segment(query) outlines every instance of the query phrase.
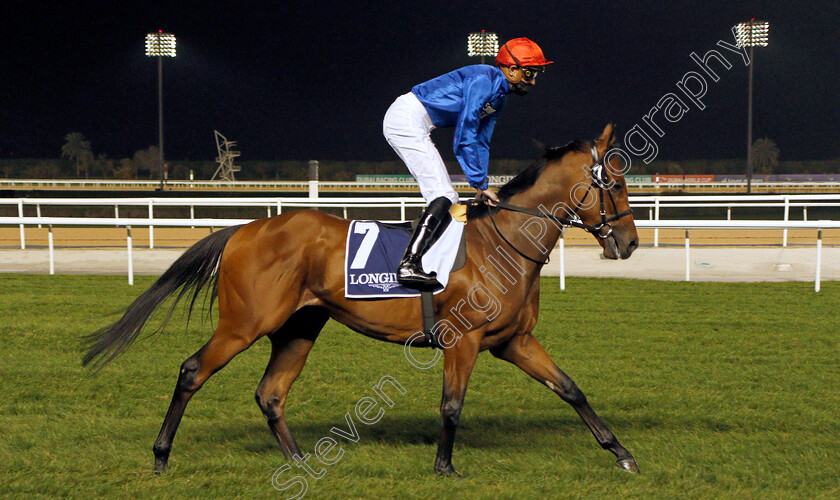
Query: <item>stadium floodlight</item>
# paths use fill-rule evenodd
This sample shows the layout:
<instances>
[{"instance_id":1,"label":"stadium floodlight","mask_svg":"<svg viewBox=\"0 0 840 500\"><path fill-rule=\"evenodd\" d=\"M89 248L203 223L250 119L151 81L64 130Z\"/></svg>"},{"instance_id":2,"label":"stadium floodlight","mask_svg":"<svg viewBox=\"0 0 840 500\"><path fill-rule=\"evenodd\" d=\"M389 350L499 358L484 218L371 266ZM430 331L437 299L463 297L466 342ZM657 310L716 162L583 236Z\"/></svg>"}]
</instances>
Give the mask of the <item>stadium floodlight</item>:
<instances>
[{"instance_id":1,"label":"stadium floodlight","mask_svg":"<svg viewBox=\"0 0 840 500\"><path fill-rule=\"evenodd\" d=\"M746 23L740 23L734 27L735 31L736 45L740 47L764 46L768 46L769 23L765 21L757 21L753 20Z\"/></svg>"},{"instance_id":2,"label":"stadium floodlight","mask_svg":"<svg viewBox=\"0 0 840 500\"><path fill-rule=\"evenodd\" d=\"M158 31L160 32L147 34L145 41L145 56L161 56L176 57L176 39L174 35Z\"/></svg>"},{"instance_id":3,"label":"stadium floodlight","mask_svg":"<svg viewBox=\"0 0 840 500\"><path fill-rule=\"evenodd\" d=\"M162 60L164 56L169 57L176 57L176 39L174 35L160 31L156 33L151 33L146 35L145 42L145 56L158 57L158 107L159 149L159 159L160 189L162 192L165 188L165 171L163 141L163 117L162 94L163 90L162 79Z\"/></svg>"},{"instance_id":4,"label":"stadium floodlight","mask_svg":"<svg viewBox=\"0 0 840 500\"><path fill-rule=\"evenodd\" d=\"M751 193L752 163L752 121L753 81L754 55L754 46L764 47L768 45L769 35L769 23L765 21L757 21L753 18L749 22L737 24L733 29L738 47L750 47L749 59L750 59L748 82L748 128L747 132L748 138L746 174L747 180L747 193Z\"/></svg>"},{"instance_id":5,"label":"stadium floodlight","mask_svg":"<svg viewBox=\"0 0 840 500\"><path fill-rule=\"evenodd\" d=\"M467 48L469 57L481 57L481 63L484 64L484 58L488 56L495 57L499 49L498 38L497 34L486 32L483 29L481 32L471 33L468 37L468 46Z\"/></svg>"}]
</instances>

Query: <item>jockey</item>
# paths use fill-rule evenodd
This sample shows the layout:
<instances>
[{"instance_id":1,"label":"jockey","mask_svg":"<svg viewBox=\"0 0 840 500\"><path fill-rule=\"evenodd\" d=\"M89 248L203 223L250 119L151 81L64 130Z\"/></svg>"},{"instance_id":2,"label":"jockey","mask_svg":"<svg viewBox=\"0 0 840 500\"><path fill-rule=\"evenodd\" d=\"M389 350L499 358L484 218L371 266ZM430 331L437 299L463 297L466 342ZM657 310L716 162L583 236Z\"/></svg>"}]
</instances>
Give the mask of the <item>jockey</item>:
<instances>
[{"instance_id":1,"label":"jockey","mask_svg":"<svg viewBox=\"0 0 840 500\"><path fill-rule=\"evenodd\" d=\"M500 48L495 60L496 66L484 65L467 66L415 86L412 90L396 99L385 115L383 125L384 136L406 165L418 184L427 206L411 238L397 271L398 282L404 286L421 289L432 288L438 285L435 273L425 273L421 263L422 257L450 222L449 208L459 201L441 157L429 136L432 129L442 127L455 127L454 153L470 185L477 190L476 199L485 199L489 204L500 199L488 185L489 144L495 123L505 104L507 94L525 95L535 83L536 75L553 61L547 61L538 45L527 38L516 38L507 42Z\"/></svg>"}]
</instances>

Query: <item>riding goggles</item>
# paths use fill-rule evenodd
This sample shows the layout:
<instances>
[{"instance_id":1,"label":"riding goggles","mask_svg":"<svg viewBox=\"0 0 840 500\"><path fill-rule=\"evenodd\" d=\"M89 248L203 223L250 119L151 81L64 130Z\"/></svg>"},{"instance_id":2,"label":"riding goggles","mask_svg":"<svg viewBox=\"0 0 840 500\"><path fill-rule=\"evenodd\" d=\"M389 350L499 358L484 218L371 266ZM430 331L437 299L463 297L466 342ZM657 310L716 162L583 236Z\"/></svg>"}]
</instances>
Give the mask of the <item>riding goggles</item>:
<instances>
[{"instance_id":1,"label":"riding goggles","mask_svg":"<svg viewBox=\"0 0 840 500\"><path fill-rule=\"evenodd\" d=\"M533 80L537 75L537 74L542 72L544 68L526 67L520 67L523 77L523 79L528 80Z\"/></svg>"}]
</instances>

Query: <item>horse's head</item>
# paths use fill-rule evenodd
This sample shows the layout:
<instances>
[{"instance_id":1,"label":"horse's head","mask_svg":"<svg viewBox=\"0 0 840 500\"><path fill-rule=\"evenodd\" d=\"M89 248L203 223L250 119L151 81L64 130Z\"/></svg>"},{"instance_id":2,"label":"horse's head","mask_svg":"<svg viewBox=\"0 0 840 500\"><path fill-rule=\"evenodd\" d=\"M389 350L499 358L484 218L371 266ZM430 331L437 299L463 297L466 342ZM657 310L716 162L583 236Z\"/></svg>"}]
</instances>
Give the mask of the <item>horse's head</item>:
<instances>
[{"instance_id":1,"label":"horse's head","mask_svg":"<svg viewBox=\"0 0 840 500\"><path fill-rule=\"evenodd\" d=\"M574 141L562 147L548 149L543 159L531 165L499 189L498 194L507 209L550 218L555 221L558 230L562 224L583 228L593 234L603 249L603 256L612 259L627 259L638 246L638 236L629 204L627 188L622 172L624 152L616 148L611 150L614 141L613 126L608 124L600 137L592 143ZM495 213L500 208L491 208L484 204L474 204L467 212L468 218L477 219ZM536 234L527 234L530 240L538 239L547 233L539 229Z\"/></svg>"},{"instance_id":2,"label":"horse's head","mask_svg":"<svg viewBox=\"0 0 840 500\"><path fill-rule=\"evenodd\" d=\"M589 145L588 153L581 150L573 151L562 159L571 161L572 168L563 169L569 173L564 184L571 186L568 205L574 207L573 211L587 227L602 247L604 257L611 259L627 259L638 246L638 236L629 204L627 187L623 174L624 161L617 150L611 150L614 140L613 124L608 124L599 138Z\"/></svg>"}]
</instances>

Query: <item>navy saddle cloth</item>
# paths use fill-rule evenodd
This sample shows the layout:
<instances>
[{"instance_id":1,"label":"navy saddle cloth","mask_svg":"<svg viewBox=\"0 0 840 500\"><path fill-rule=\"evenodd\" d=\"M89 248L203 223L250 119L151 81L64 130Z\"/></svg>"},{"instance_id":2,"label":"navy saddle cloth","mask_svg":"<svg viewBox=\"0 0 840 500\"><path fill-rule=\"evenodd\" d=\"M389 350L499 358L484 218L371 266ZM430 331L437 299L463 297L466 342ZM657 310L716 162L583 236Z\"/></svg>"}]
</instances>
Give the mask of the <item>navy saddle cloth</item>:
<instances>
[{"instance_id":1,"label":"navy saddle cloth","mask_svg":"<svg viewBox=\"0 0 840 500\"><path fill-rule=\"evenodd\" d=\"M415 297L420 295L419 291L401 286L396 280L396 270L410 239L413 228L412 223L393 224L376 221L352 221L347 236L345 267L345 297L357 299ZM445 284L448 280L448 274L461 268L465 261L465 235L463 223L452 220L440 238L429 250L423 261L424 267L427 271L438 270L438 279ZM434 293L442 291L444 287L435 288Z\"/></svg>"}]
</instances>

